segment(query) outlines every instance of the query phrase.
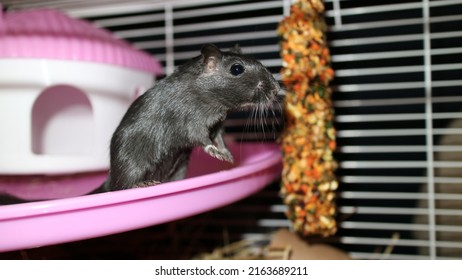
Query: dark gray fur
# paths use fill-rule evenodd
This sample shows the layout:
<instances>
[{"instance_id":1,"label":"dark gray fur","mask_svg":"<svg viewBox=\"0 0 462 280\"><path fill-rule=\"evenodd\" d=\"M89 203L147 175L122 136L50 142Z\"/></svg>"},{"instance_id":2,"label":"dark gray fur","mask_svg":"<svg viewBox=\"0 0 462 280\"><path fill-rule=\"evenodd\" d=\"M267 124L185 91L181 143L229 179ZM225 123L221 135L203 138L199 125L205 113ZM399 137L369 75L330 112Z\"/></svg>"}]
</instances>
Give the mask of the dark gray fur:
<instances>
[{"instance_id":1,"label":"dark gray fur","mask_svg":"<svg viewBox=\"0 0 462 280\"><path fill-rule=\"evenodd\" d=\"M191 151L194 147L201 146L210 156L232 163L233 158L223 142L222 133L224 120L230 110L254 104L270 104L279 91L279 85L268 70L258 61L242 54L237 46L229 52L222 52L211 43L202 47L200 56L195 57L179 67L174 73L162 80L134 101L127 111L112 137L110 147L110 168L109 175L101 191L112 191L149 185L158 182L165 182L182 179L185 175ZM242 74L235 76L230 71L230 67L238 62L246 69Z\"/></svg>"}]
</instances>

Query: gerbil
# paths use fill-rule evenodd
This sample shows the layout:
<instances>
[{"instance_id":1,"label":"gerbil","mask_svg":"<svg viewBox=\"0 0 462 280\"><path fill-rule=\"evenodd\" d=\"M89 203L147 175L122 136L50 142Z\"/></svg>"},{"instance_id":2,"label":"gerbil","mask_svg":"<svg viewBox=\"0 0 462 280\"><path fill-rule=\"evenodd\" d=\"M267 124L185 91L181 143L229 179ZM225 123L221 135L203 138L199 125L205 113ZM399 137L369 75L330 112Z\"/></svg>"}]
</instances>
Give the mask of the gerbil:
<instances>
[{"instance_id":1,"label":"gerbil","mask_svg":"<svg viewBox=\"0 0 462 280\"><path fill-rule=\"evenodd\" d=\"M134 101L127 111L113 135L110 144L110 168L108 177L99 191L112 191L144 186L151 184L182 179L185 175L192 148L199 146L211 156L224 161L233 162L233 157L224 144L222 136L224 120L230 110L254 104L271 104L280 89L278 84L269 71L258 61L242 54L238 46L227 52L222 51L212 44L205 44L201 50L201 55L189 60L172 74L157 83Z\"/></svg>"}]
</instances>

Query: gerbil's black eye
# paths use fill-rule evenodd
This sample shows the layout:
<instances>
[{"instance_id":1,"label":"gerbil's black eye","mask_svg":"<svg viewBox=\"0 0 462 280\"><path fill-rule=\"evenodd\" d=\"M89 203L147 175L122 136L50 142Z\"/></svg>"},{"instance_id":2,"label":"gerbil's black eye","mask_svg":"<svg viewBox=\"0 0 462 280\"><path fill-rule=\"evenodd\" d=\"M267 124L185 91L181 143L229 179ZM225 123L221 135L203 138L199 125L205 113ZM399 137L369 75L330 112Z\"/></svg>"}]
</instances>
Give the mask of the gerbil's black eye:
<instances>
[{"instance_id":1,"label":"gerbil's black eye","mask_svg":"<svg viewBox=\"0 0 462 280\"><path fill-rule=\"evenodd\" d=\"M230 71L232 75L237 76L243 73L245 69L243 68L245 67L240 64L236 63L231 66Z\"/></svg>"}]
</instances>

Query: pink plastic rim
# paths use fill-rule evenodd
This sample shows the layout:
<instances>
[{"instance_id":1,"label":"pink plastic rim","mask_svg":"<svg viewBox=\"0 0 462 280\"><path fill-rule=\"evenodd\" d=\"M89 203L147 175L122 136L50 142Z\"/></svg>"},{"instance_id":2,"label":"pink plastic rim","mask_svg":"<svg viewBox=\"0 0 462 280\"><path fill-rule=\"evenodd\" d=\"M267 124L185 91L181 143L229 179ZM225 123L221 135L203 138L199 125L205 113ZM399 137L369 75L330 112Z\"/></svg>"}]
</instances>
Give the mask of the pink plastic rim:
<instances>
[{"instance_id":1,"label":"pink plastic rim","mask_svg":"<svg viewBox=\"0 0 462 280\"><path fill-rule=\"evenodd\" d=\"M92 195L38 202L26 203L16 205L0 206L0 251L9 251L74 241L112 234L167 222L204 212L234 202L250 195L260 190L279 177L281 169L281 157L278 146L273 144L243 144L238 147L234 147L233 154L241 152L242 158L239 164L231 169L219 171L152 187ZM201 159L204 155L198 155L197 160Z\"/></svg>"}]
</instances>

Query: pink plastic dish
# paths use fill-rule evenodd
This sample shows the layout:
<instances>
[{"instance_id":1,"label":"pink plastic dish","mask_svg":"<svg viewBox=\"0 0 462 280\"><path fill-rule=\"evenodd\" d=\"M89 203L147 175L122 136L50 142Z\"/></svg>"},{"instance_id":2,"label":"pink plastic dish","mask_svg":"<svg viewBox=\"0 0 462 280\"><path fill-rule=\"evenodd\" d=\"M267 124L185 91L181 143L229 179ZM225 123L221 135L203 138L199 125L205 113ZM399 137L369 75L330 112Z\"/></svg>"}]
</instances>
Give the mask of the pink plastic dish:
<instances>
[{"instance_id":1,"label":"pink plastic dish","mask_svg":"<svg viewBox=\"0 0 462 280\"><path fill-rule=\"evenodd\" d=\"M18 195L19 189L26 193L28 198L39 197L51 197L55 199L43 201L0 206L0 252L31 248L74 241L108 235L168 222L193 215L226 205L246 197L260 190L279 177L281 170L281 158L279 147L274 144L252 144L228 144L237 164L230 166L218 161L199 151L193 152L187 179L144 188L89 195L82 195L98 186L105 178L105 174L90 174L87 181L82 175L75 179L75 184L72 189L72 179L67 178L63 183L65 191L55 191L60 189L55 182L51 184L43 183L43 188L38 188L36 181L34 187L28 186L14 185L11 180L6 183L0 182L0 192ZM60 195L68 198L56 198Z\"/></svg>"}]
</instances>

